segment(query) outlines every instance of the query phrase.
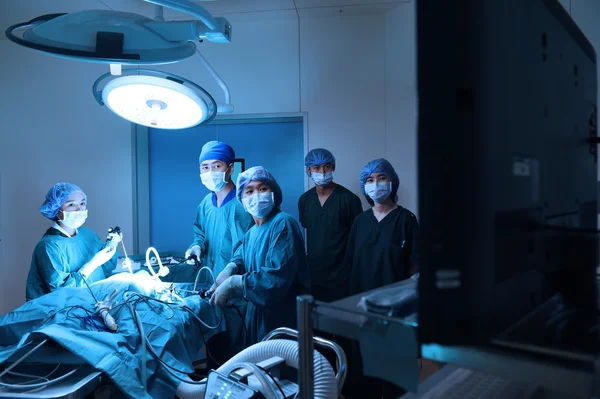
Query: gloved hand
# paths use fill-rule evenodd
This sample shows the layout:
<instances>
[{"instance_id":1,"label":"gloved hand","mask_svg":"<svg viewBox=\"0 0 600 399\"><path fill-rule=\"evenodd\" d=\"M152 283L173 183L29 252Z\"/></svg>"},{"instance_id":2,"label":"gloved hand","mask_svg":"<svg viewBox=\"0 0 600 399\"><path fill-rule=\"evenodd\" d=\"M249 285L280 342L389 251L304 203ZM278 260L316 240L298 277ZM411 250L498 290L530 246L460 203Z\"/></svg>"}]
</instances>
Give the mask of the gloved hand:
<instances>
[{"instance_id":1,"label":"gloved hand","mask_svg":"<svg viewBox=\"0 0 600 399\"><path fill-rule=\"evenodd\" d=\"M188 259L191 255L195 255L199 263L201 263L201 250L199 246L195 245L187 250L185 253L185 258ZM189 264L193 264L195 263L193 259L190 259L186 262Z\"/></svg>"},{"instance_id":2,"label":"gloved hand","mask_svg":"<svg viewBox=\"0 0 600 399\"><path fill-rule=\"evenodd\" d=\"M95 254L93 258L81 268L79 272L86 278L94 272L97 268L110 260L114 255L116 251L116 247L113 247L109 245L101 250Z\"/></svg>"},{"instance_id":3,"label":"gloved hand","mask_svg":"<svg viewBox=\"0 0 600 399\"><path fill-rule=\"evenodd\" d=\"M243 289L242 284L242 275L235 275L228 278L221 284L216 289L212 294L210 300L210 304L222 307L226 305L228 299L232 299L241 295Z\"/></svg>"},{"instance_id":4,"label":"gloved hand","mask_svg":"<svg viewBox=\"0 0 600 399\"><path fill-rule=\"evenodd\" d=\"M211 287L209 291L213 292L214 291L226 280L237 272L237 266L235 263L231 262L230 263L226 265L222 272L220 272L216 279L214 284Z\"/></svg>"}]
</instances>

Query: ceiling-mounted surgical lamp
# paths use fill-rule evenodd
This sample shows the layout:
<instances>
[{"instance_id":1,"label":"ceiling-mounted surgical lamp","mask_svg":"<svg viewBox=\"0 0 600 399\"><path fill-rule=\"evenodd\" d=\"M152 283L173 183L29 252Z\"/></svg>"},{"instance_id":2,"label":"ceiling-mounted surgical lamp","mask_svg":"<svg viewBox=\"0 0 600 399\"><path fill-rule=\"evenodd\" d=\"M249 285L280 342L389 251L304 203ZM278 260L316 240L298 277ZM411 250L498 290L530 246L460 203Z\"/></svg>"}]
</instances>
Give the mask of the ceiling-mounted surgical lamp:
<instances>
[{"instance_id":1,"label":"ceiling-mounted surgical lamp","mask_svg":"<svg viewBox=\"0 0 600 399\"><path fill-rule=\"evenodd\" d=\"M97 79L93 86L93 92L96 99L101 105L105 105L115 113L123 118L144 126L167 129L180 129L192 127L210 120L216 115L218 106L212 96L200 86L182 77L159 71L143 69L127 69L117 76L108 73ZM100 85L104 85L103 89L98 89Z\"/></svg>"},{"instance_id":2,"label":"ceiling-mounted surgical lamp","mask_svg":"<svg viewBox=\"0 0 600 399\"><path fill-rule=\"evenodd\" d=\"M185 0L144 0L157 5L154 20L140 15L110 10L86 11L70 14L53 14L41 16L28 22L14 25L5 30L7 38L20 45L57 57L89 62L110 64L110 73L102 76L94 83L93 92L99 103L106 106L118 115L132 122L147 126L166 129L179 129L193 126L211 119L218 113L232 113L233 108L227 86L206 60L197 50L194 41L208 40L217 43L225 43L231 41L231 26L227 20L220 17L214 18L200 6ZM224 91L225 103L217 104L212 96L200 86L182 77L158 71L143 69L122 69L120 65L131 66L159 65L178 62L189 58L197 53L202 64ZM163 21L162 6L190 14L199 19L188 21ZM21 37L15 35L15 31L25 29Z\"/></svg>"}]
</instances>

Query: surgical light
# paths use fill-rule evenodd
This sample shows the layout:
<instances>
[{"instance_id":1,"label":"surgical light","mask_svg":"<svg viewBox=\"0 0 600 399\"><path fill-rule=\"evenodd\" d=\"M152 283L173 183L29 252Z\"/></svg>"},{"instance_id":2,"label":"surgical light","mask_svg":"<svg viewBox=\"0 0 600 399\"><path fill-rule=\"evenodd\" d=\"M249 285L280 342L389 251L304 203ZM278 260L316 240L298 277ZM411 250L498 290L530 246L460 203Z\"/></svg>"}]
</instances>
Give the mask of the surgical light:
<instances>
[{"instance_id":1,"label":"surgical light","mask_svg":"<svg viewBox=\"0 0 600 399\"><path fill-rule=\"evenodd\" d=\"M107 84L102 93L103 102L116 114L128 120L141 125L169 129L180 129L194 126L205 120L207 115L207 105L195 95L184 87L176 88L177 83L164 79L147 76L128 76L116 79Z\"/></svg>"},{"instance_id":2,"label":"surgical light","mask_svg":"<svg viewBox=\"0 0 600 399\"><path fill-rule=\"evenodd\" d=\"M213 98L204 90L190 82L178 76L154 71L129 70L124 72L134 74L115 77L108 74L101 77L94 86L94 94L99 103L105 105L115 113L125 119L143 126L166 129L182 129L192 127L213 118L216 113L217 106ZM96 88L104 79L111 79L100 92Z\"/></svg>"},{"instance_id":3,"label":"surgical light","mask_svg":"<svg viewBox=\"0 0 600 399\"><path fill-rule=\"evenodd\" d=\"M110 73L102 76L94 83L93 90L97 101L121 117L144 126L166 129L179 129L191 127L210 120L219 112L232 113L233 108L227 86L197 49L195 42L206 40L216 43L228 43L231 39L231 26L225 18L212 16L200 6L186 0L144 0L156 5L154 20L140 15L110 10L85 11L69 14L51 14L38 17L28 22L13 25L6 30L7 38L17 44L57 57L95 63L110 64ZM141 66L166 64L186 60L194 55L198 56L203 66L222 88L226 102L218 104L206 90L184 78L157 71L136 69L123 69L122 66ZM196 19L188 21L163 21L163 6L189 14ZM16 31L23 31L21 36L15 35ZM104 88L98 91L101 82Z\"/></svg>"}]
</instances>

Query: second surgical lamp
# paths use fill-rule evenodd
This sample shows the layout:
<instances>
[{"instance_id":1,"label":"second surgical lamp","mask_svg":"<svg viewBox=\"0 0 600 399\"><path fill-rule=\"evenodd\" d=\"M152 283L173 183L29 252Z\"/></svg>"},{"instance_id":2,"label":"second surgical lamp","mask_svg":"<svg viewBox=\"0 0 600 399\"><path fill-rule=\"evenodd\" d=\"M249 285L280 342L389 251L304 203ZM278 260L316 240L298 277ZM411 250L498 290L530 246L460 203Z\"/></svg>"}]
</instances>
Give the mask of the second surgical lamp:
<instances>
[{"instance_id":1,"label":"second surgical lamp","mask_svg":"<svg viewBox=\"0 0 600 399\"><path fill-rule=\"evenodd\" d=\"M231 26L227 20L220 17L214 18L201 6L185 0L144 0L156 5L154 19L135 14L110 10L85 11L69 14L53 14L40 16L28 22L13 25L6 30L6 36L15 43L57 57L110 65L110 72L97 79L93 86L93 94L98 102L126 120L145 126L164 129L176 129L189 128L212 119L218 113L232 113L233 108L227 86L197 49L195 42L206 40L216 43L228 43L231 39ZM159 71L139 68L143 66L173 63L188 59L196 54L203 66L219 84L224 93L224 103L217 104L213 96L200 86L180 76ZM163 6L192 15L196 19L188 21L163 21ZM122 65L138 67L123 70ZM15 35L16 31L22 31L22 36Z\"/></svg>"}]
</instances>

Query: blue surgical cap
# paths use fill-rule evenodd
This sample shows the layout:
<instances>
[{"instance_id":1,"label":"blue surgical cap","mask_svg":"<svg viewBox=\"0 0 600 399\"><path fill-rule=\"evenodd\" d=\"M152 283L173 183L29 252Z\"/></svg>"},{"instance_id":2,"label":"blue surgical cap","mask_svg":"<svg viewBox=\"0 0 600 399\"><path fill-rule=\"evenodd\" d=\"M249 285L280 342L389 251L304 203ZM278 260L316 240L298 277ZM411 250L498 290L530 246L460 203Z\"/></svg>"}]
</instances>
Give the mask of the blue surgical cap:
<instances>
[{"instance_id":1,"label":"blue surgical cap","mask_svg":"<svg viewBox=\"0 0 600 399\"><path fill-rule=\"evenodd\" d=\"M40 207L40 211L47 219L55 220L58 212L63 205L73 193L79 192L83 194L86 201L87 201L87 197L80 187L74 184L65 182L61 182L54 185L46 194L44 203Z\"/></svg>"},{"instance_id":2,"label":"blue surgical cap","mask_svg":"<svg viewBox=\"0 0 600 399\"><path fill-rule=\"evenodd\" d=\"M325 149L321 148L317 148L312 150L306 155L305 160L305 165L307 168L315 165L330 164L335 166L335 159L331 152Z\"/></svg>"},{"instance_id":3,"label":"blue surgical cap","mask_svg":"<svg viewBox=\"0 0 600 399\"><path fill-rule=\"evenodd\" d=\"M199 157L199 163L208 160L218 160L224 162L229 165L234 162L235 158L235 154L234 150L230 146L223 142L215 141L210 141L205 144L202 148L201 153Z\"/></svg>"},{"instance_id":4,"label":"blue surgical cap","mask_svg":"<svg viewBox=\"0 0 600 399\"><path fill-rule=\"evenodd\" d=\"M374 203L372 199L367 195L364 188L367 180L372 173L380 173L385 175L392 183L392 191L391 195L394 199L394 202L398 202L397 193L399 186L399 178L393 167L386 159L381 158L372 161L362 168L359 179L360 187L362 192L369 204L373 205Z\"/></svg>"},{"instance_id":5,"label":"blue surgical cap","mask_svg":"<svg viewBox=\"0 0 600 399\"><path fill-rule=\"evenodd\" d=\"M269 185L274 194L274 198L275 206L278 207L282 202L282 192L280 187L274 177L262 166L254 166L239 174L237 181L237 197L240 203L242 203L242 198L244 190L247 184L252 181L258 181L263 182Z\"/></svg>"}]
</instances>

